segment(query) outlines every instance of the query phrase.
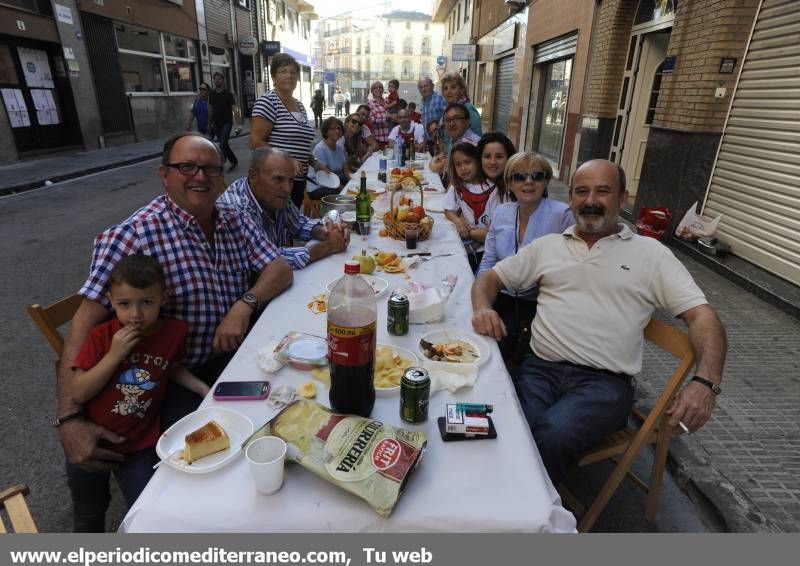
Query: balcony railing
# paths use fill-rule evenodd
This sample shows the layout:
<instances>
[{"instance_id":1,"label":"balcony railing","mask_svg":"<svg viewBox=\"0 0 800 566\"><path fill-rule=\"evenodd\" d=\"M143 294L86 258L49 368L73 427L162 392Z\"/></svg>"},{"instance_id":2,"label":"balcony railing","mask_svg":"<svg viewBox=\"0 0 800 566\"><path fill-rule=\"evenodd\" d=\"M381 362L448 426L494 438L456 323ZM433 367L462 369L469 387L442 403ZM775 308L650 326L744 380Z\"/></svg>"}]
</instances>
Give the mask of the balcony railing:
<instances>
[{"instance_id":1,"label":"balcony railing","mask_svg":"<svg viewBox=\"0 0 800 566\"><path fill-rule=\"evenodd\" d=\"M411 47L404 47L403 50L403 54L408 55L412 55L413 53L413 48Z\"/></svg>"},{"instance_id":2,"label":"balcony railing","mask_svg":"<svg viewBox=\"0 0 800 566\"><path fill-rule=\"evenodd\" d=\"M421 50L420 54L430 56L431 54L431 50L432 49L423 47Z\"/></svg>"}]
</instances>

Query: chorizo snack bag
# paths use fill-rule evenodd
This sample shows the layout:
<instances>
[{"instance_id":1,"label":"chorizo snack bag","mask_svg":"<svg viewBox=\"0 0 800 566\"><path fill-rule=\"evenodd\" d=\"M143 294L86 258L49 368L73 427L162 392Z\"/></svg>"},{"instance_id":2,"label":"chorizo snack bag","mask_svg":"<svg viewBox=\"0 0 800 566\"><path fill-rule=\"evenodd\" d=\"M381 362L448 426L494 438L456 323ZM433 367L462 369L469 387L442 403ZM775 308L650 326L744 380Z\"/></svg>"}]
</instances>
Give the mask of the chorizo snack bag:
<instances>
[{"instance_id":1,"label":"chorizo snack bag","mask_svg":"<svg viewBox=\"0 0 800 566\"><path fill-rule=\"evenodd\" d=\"M287 456L323 479L367 501L381 516L388 517L404 489L407 481L420 459L427 443L427 434L394 427L373 419L350 415L336 414L316 402L303 399L290 404L246 441L243 446L260 436L275 435L297 449L287 451Z\"/></svg>"}]
</instances>

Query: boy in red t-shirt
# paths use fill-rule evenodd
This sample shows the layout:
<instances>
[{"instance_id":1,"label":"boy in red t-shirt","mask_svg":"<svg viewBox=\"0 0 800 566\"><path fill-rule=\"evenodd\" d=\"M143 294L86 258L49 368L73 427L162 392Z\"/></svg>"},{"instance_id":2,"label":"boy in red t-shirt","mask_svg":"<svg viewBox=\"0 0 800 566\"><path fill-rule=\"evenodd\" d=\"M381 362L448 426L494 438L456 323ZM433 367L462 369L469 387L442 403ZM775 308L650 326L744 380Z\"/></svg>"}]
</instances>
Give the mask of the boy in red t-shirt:
<instances>
[{"instance_id":1,"label":"boy in red t-shirt","mask_svg":"<svg viewBox=\"0 0 800 566\"><path fill-rule=\"evenodd\" d=\"M72 364L75 373L69 385L75 403L83 404L89 420L125 438L122 443L114 445L114 450L125 454L125 461L114 473L129 508L133 504L153 474L152 466L158 461L154 448L160 435L160 411L168 379L174 379L177 383L202 396L208 393L209 387L183 366L188 325L184 321L159 317L160 309L166 300L166 287L163 269L156 259L143 255L130 255L119 261L110 274L108 297L117 317L94 328ZM104 531L105 513L110 499L108 472L88 472L68 462L67 469L68 482L72 493L76 532Z\"/></svg>"},{"instance_id":2,"label":"boy in red t-shirt","mask_svg":"<svg viewBox=\"0 0 800 566\"><path fill-rule=\"evenodd\" d=\"M400 108L400 98L398 93L399 87L399 80L393 79L388 82L388 93L386 105L386 110L389 116L390 122L390 130L397 124L396 115Z\"/></svg>"}]
</instances>

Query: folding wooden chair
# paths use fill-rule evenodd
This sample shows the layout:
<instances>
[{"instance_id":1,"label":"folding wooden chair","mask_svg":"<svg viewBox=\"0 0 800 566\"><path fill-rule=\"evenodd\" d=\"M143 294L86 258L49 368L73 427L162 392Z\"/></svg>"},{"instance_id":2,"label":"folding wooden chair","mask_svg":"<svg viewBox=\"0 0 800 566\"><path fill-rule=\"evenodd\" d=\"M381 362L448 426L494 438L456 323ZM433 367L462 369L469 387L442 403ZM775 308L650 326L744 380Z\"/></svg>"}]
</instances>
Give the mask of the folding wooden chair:
<instances>
[{"instance_id":1,"label":"folding wooden chair","mask_svg":"<svg viewBox=\"0 0 800 566\"><path fill-rule=\"evenodd\" d=\"M628 427L610 435L581 458L577 466L582 467L610 458L616 461L617 465L591 505L582 517L578 525L579 532L589 532L626 475L639 487L647 493L645 516L651 523L655 517L671 437L667 424L668 418L665 412L694 365L694 356L688 336L685 332L652 318L644 332L645 338L680 360L677 367L650 411L646 414L634 407L633 415L643 422L638 429ZM656 444L649 481L645 482L630 470L642 447L649 444ZM564 499L581 513L583 507L563 488Z\"/></svg>"},{"instance_id":2,"label":"folding wooden chair","mask_svg":"<svg viewBox=\"0 0 800 566\"><path fill-rule=\"evenodd\" d=\"M13 532L20 533L37 533L38 531L31 515L24 497L29 494L29 487L25 484L18 484L0 492L0 508L4 508L8 516ZM0 516L0 533L4 533L8 532Z\"/></svg>"},{"instance_id":3,"label":"folding wooden chair","mask_svg":"<svg viewBox=\"0 0 800 566\"><path fill-rule=\"evenodd\" d=\"M302 205L302 210L304 215L309 218L321 218L321 200L315 200L311 199L307 191L304 194Z\"/></svg>"},{"instance_id":4,"label":"folding wooden chair","mask_svg":"<svg viewBox=\"0 0 800 566\"><path fill-rule=\"evenodd\" d=\"M59 333L58 328L72 319L83 299L81 295L77 294L73 294L46 307L36 304L32 304L27 307L27 312L36 324L38 328L55 352L58 358L61 358L64 340L63 336Z\"/></svg>"}]
</instances>

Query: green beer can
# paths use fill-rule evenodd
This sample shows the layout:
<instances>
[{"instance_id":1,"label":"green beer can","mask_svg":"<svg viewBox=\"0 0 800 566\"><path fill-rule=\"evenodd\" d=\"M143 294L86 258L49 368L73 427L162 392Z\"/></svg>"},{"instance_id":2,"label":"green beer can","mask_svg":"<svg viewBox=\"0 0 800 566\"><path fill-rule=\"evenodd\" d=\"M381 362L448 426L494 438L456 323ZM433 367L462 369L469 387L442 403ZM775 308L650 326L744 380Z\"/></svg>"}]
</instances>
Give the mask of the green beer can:
<instances>
[{"instance_id":1,"label":"green beer can","mask_svg":"<svg viewBox=\"0 0 800 566\"><path fill-rule=\"evenodd\" d=\"M427 420L431 381L427 370L420 367L412 367L405 370L401 379L400 406L400 416L403 421L410 423L420 423Z\"/></svg>"},{"instance_id":2,"label":"green beer can","mask_svg":"<svg viewBox=\"0 0 800 566\"><path fill-rule=\"evenodd\" d=\"M387 325L387 330L391 335L400 336L408 334L409 328L409 300L406 295L399 293L393 293L388 302Z\"/></svg>"}]
</instances>

